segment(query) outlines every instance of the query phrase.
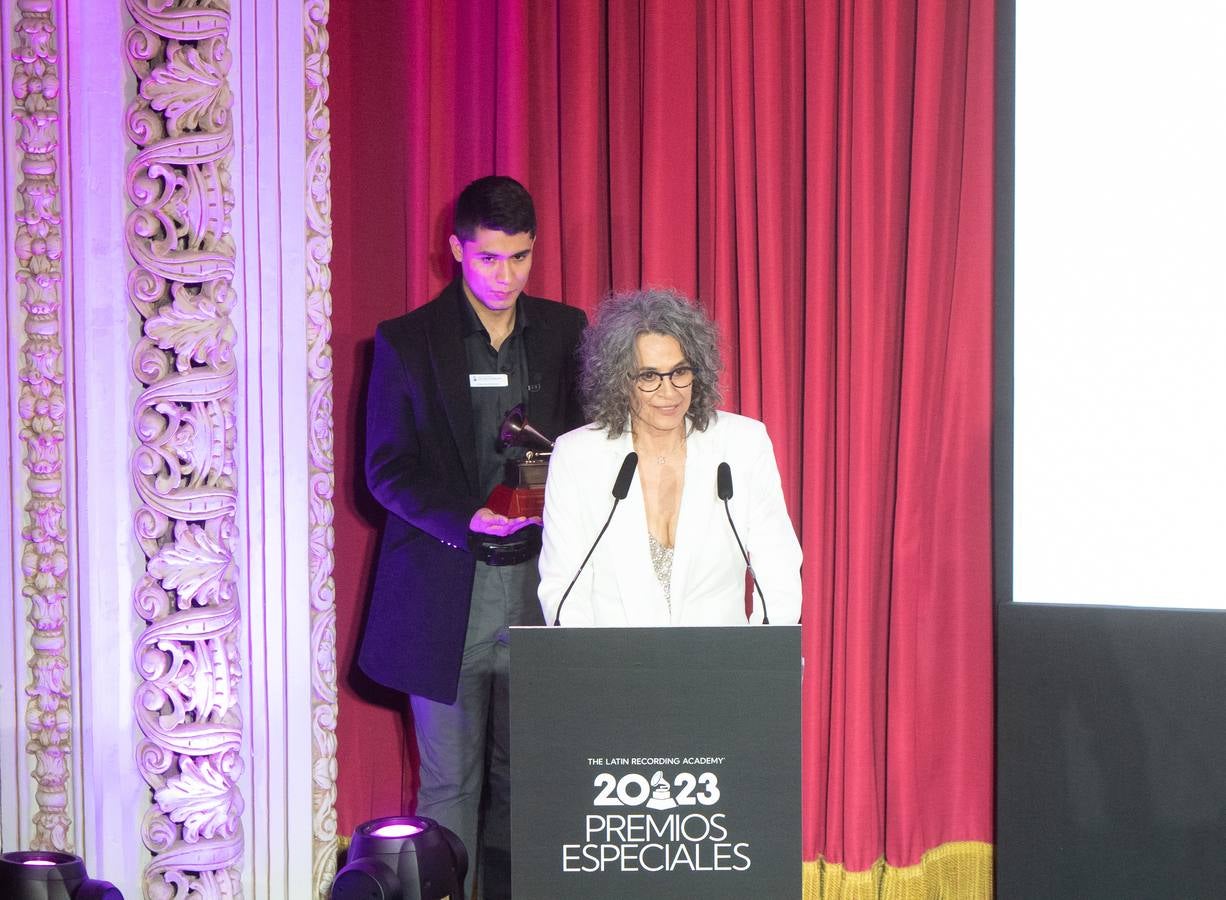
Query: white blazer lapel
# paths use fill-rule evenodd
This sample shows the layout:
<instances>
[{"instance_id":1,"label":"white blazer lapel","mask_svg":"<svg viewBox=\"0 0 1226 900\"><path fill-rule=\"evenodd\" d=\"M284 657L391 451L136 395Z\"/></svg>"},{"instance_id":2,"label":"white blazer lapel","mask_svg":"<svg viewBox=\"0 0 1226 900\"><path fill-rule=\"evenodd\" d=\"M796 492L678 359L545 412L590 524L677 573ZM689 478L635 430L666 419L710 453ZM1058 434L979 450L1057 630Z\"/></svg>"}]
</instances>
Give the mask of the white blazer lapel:
<instances>
[{"instance_id":1,"label":"white blazer lapel","mask_svg":"<svg viewBox=\"0 0 1226 900\"><path fill-rule=\"evenodd\" d=\"M675 624L697 619L693 611L687 616L687 607L693 585L702 577L692 569L703 557L702 548L710 538L708 533L714 519L712 500L716 495L716 468L719 461L712 456L712 448L704 433L694 432L688 438L685 478L676 536L671 585L672 619Z\"/></svg>"},{"instance_id":2,"label":"white blazer lapel","mask_svg":"<svg viewBox=\"0 0 1226 900\"><path fill-rule=\"evenodd\" d=\"M655 577L647 541L645 507L640 478L637 469L626 498L620 503L606 538L611 544L611 560L622 605L627 622L646 625L668 625L668 609L662 589ZM611 451L619 463L634 448L628 430L619 440L610 442Z\"/></svg>"}]
</instances>

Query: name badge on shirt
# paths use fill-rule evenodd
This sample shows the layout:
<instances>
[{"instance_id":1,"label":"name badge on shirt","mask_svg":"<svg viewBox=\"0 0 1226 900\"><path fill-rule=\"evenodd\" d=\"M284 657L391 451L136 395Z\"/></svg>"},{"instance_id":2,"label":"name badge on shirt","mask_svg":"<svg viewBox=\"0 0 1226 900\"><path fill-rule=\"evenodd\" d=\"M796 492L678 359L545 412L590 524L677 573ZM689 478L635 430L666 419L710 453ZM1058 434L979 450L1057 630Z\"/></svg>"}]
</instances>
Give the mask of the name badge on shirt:
<instances>
[{"instance_id":1,"label":"name badge on shirt","mask_svg":"<svg viewBox=\"0 0 1226 900\"><path fill-rule=\"evenodd\" d=\"M509 386L509 378L506 373L484 374L470 373L469 378L469 384L471 388L493 387L497 388Z\"/></svg>"}]
</instances>

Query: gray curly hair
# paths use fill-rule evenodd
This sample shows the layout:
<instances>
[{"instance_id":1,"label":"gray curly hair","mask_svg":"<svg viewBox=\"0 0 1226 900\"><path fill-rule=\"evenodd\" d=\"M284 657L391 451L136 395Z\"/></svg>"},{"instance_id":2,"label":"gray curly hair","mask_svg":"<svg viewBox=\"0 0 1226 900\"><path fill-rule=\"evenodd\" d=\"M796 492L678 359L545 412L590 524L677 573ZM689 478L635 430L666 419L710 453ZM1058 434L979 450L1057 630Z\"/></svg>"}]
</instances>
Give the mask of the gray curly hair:
<instances>
[{"instance_id":1,"label":"gray curly hair","mask_svg":"<svg viewBox=\"0 0 1226 900\"><path fill-rule=\"evenodd\" d=\"M633 377L639 371L635 341L639 335L651 333L673 337L678 341L685 359L694 369L691 401L687 415L692 430L704 432L721 401L718 382L722 369L716 325L697 304L675 290L651 288L612 294L598 308L595 321L585 332L580 346L581 386L588 418L606 430L610 438L620 437L627 428L631 412Z\"/></svg>"}]
</instances>

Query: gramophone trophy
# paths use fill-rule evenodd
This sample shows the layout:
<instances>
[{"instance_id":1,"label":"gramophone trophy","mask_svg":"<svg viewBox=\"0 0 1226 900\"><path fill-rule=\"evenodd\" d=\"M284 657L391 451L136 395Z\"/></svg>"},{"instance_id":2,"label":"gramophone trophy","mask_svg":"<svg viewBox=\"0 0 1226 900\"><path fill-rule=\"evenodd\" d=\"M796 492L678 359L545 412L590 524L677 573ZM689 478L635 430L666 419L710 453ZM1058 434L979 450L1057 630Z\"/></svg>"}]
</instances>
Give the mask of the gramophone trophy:
<instances>
[{"instance_id":1,"label":"gramophone trophy","mask_svg":"<svg viewBox=\"0 0 1226 900\"><path fill-rule=\"evenodd\" d=\"M541 516L543 512L546 475L553 441L545 437L525 419L524 406L521 402L507 413L501 425L499 439L505 446L519 446L527 448L524 458L517 460L506 460L503 483L495 487L486 504L492 510L508 517Z\"/></svg>"},{"instance_id":2,"label":"gramophone trophy","mask_svg":"<svg viewBox=\"0 0 1226 900\"><path fill-rule=\"evenodd\" d=\"M528 448L523 459L506 460L503 483L494 488L485 504L488 508L509 518L541 516L543 512L546 476L552 443L526 421L522 402L507 413L501 425L499 439L504 445ZM541 549L541 525L529 524L506 536L470 533L470 547L481 561L494 566L515 564L528 560Z\"/></svg>"}]
</instances>

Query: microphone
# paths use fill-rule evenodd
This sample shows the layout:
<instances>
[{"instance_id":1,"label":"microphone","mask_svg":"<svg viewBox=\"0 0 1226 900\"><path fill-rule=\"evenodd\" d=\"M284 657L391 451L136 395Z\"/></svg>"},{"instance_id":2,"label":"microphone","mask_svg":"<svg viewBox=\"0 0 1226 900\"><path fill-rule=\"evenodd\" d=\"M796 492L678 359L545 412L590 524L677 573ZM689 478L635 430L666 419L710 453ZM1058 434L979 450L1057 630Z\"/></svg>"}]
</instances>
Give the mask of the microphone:
<instances>
[{"instance_id":1,"label":"microphone","mask_svg":"<svg viewBox=\"0 0 1226 900\"><path fill-rule=\"evenodd\" d=\"M763 607L763 625L769 625L769 618L766 602L752 565L740 539L731 515L728 501L733 497L733 487L730 467L727 462L721 462L717 469L717 497L724 502L726 514L733 533Z\"/></svg>"},{"instance_id":2,"label":"microphone","mask_svg":"<svg viewBox=\"0 0 1226 900\"><path fill-rule=\"evenodd\" d=\"M627 497L631 481L637 465L637 453L632 451L625 457L612 489L612 495L618 503Z\"/></svg>"},{"instance_id":3,"label":"microphone","mask_svg":"<svg viewBox=\"0 0 1226 900\"><path fill-rule=\"evenodd\" d=\"M608 527L619 503L626 498L637 464L638 457L636 452L632 451L626 455L613 485L612 492L614 503L604 524L568 586L564 592L555 613L554 626L560 625L560 616L561 610L582 571Z\"/></svg>"}]
</instances>

